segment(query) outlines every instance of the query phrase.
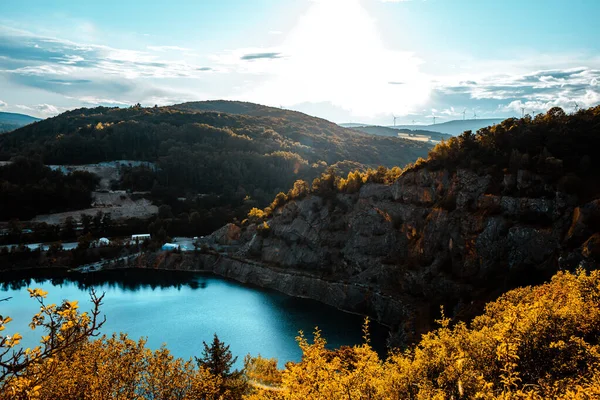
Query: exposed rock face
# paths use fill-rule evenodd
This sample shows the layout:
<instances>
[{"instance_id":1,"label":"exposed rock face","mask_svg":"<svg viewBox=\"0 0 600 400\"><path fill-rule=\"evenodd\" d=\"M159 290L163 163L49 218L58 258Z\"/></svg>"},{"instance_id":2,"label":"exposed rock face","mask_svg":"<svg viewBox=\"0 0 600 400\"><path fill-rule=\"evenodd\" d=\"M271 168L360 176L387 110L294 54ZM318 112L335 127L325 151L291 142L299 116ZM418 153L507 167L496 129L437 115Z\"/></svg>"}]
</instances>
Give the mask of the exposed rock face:
<instances>
[{"instance_id":1,"label":"exposed rock face","mask_svg":"<svg viewBox=\"0 0 600 400\"><path fill-rule=\"evenodd\" d=\"M190 268L208 270L233 279L279 290L290 295L312 298L348 311L368 314L385 324L403 331L409 338L428 329L440 306L445 305L446 314L467 318L481 310L481 305L511 287L538 282L551 276L559 267L573 267L581 263L594 263L599 251L598 236L592 237L600 212L600 200L581 205L571 196L556 191L541 177L524 170L500 179L466 170L453 172L421 170L404 173L393 185L366 184L355 194L338 194L328 200L312 195L300 200L293 200L276 210L268 223L271 229L267 235L257 234L254 226L247 227L239 236L240 247L228 254L188 256Z\"/></svg>"}]
</instances>

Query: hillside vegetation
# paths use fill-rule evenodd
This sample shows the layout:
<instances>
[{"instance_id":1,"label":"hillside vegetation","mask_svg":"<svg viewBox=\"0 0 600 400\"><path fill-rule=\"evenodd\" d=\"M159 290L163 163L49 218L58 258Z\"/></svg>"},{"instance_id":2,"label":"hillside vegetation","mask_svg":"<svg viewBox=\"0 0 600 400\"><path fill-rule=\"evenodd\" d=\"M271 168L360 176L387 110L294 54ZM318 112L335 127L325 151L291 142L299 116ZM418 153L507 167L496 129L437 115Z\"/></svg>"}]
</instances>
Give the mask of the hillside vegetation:
<instances>
[{"instance_id":1,"label":"hillside vegetation","mask_svg":"<svg viewBox=\"0 0 600 400\"><path fill-rule=\"evenodd\" d=\"M538 187L538 193L532 193L537 188L532 188L522 194L549 196L553 196L555 189L578 195L580 202L600 197L600 185L597 178L600 168L600 158L594 154L600 143L600 105L568 116L560 107L553 108L544 114L538 114L535 118L527 117L520 119L511 118L493 126L481 129L475 134L469 131L436 146L429 154L426 162L418 161L413 170L423 169L434 170L446 169L452 171L461 168L469 169L484 174L490 174L495 181L503 180L505 174L526 170L544 177L546 187Z\"/></svg>"},{"instance_id":2,"label":"hillside vegetation","mask_svg":"<svg viewBox=\"0 0 600 400\"><path fill-rule=\"evenodd\" d=\"M246 213L251 205L266 205L279 191L286 190L297 179L312 179L332 165L343 171L382 164L388 166L403 165L425 155L430 145L396 138L374 137L343 128L327 121L299 113L245 103L231 102L202 102L166 107L142 108L138 106L125 109L100 107L74 110L20 129L0 137L0 159L7 160L18 155L37 156L46 164L83 164L122 159L150 161L156 163L155 169L141 167L123 171L121 182L116 182L115 187L144 191L152 191L154 196L170 206L178 213L204 210L224 206L230 211L220 211L219 225ZM176 198L185 197L193 202L198 194L220 196L209 206L204 204L178 205Z\"/></svg>"},{"instance_id":3,"label":"hillside vegetation","mask_svg":"<svg viewBox=\"0 0 600 400\"><path fill-rule=\"evenodd\" d=\"M41 213L58 212L66 210L86 208L90 206L92 192L98 183L98 178L94 175L86 172L78 171L65 175L58 171L54 171L47 167L37 160L32 160L21 157L16 157L13 163L0 166L0 221L14 218L27 219Z\"/></svg>"},{"instance_id":4,"label":"hillside vegetation","mask_svg":"<svg viewBox=\"0 0 600 400\"><path fill-rule=\"evenodd\" d=\"M424 154L428 146L394 138L375 138L346 129L332 123L297 112L276 109L247 103L229 102L202 102L184 104L168 107L143 108L135 107L125 109L100 107L91 109L81 109L70 111L32 126L26 127L1 138L0 157L6 159L16 155L31 152L42 155L46 164L81 164L120 159L154 161L167 155L171 148L201 146L201 150L210 150L267 155L277 151L291 152L310 163L322 161L331 164L345 160L357 161L365 165L403 165Z\"/></svg>"},{"instance_id":5,"label":"hillside vegetation","mask_svg":"<svg viewBox=\"0 0 600 400\"><path fill-rule=\"evenodd\" d=\"M47 330L40 347L10 356L10 350L18 348L20 335L0 334L0 346L3 350L0 367L0 399L199 399L371 399L375 400L408 399L591 399L600 397L600 271L588 273L581 270L575 274L559 272L548 284L512 290L486 306L486 312L468 325L463 323L451 325L449 320L442 317L439 328L423 336L419 343L404 350L395 350L383 361L370 346L367 326L363 345L332 350L325 349L326 341L316 329L312 343L301 332L297 340L303 354L301 363L286 363L285 371L277 370L275 360L246 357L244 371L231 371L233 359L228 347L215 338L211 345L204 344L204 353L193 362L174 358L165 347L152 352L143 341L134 341L123 335L90 340L102 323L98 308L102 299L92 295L95 306L91 313L80 313L77 302L64 301L60 306L44 304L45 293L38 289L30 290L30 295L41 303L41 311L33 318L31 326ZM4 316L0 330L10 327L10 318Z\"/></svg>"}]
</instances>

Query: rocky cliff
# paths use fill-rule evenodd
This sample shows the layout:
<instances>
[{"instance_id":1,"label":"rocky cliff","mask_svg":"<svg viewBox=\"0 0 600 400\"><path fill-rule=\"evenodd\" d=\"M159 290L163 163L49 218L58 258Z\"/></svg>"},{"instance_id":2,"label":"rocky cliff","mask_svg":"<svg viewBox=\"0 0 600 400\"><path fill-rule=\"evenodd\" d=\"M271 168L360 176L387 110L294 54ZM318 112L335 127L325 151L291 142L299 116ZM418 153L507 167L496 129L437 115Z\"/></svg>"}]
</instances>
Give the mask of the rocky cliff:
<instances>
[{"instance_id":1,"label":"rocky cliff","mask_svg":"<svg viewBox=\"0 0 600 400\"><path fill-rule=\"evenodd\" d=\"M464 169L431 171L425 168L404 173L393 185L365 184L354 194L339 193L326 199L313 194L301 199L292 200L275 210L268 222L269 229L257 230L256 225L249 225L241 231L232 227L224 228L208 239L213 250L199 254L164 254L140 260L140 266L210 271L242 282L275 289L290 295L315 299L347 311L369 315L411 339L430 328L442 304L447 315L467 319L482 310L483 304L511 287L543 281L561 268L595 264L598 242L593 228L600 215L600 200L578 205L577 197L558 191L545 183L545 177L523 170L505 175L498 186L492 177Z\"/></svg>"}]
</instances>

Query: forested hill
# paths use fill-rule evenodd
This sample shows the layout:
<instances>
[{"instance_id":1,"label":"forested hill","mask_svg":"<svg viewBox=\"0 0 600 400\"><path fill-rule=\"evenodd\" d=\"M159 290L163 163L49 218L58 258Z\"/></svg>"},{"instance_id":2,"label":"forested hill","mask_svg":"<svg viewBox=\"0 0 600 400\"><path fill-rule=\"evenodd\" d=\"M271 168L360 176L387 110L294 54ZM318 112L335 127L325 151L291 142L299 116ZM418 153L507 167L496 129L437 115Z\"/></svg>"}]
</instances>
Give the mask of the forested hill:
<instances>
[{"instance_id":1,"label":"forested hill","mask_svg":"<svg viewBox=\"0 0 600 400\"><path fill-rule=\"evenodd\" d=\"M330 164L345 160L355 161L368 166L387 165L404 165L426 155L431 146L395 138L377 138L340 127L328 121L296 112L276 109L247 103L229 102L197 102L168 107L145 108L137 107L125 109L100 107L89 109L84 108L70 111L32 126L26 126L0 139L0 158L6 160L13 156L28 153L40 154L46 163L59 164L77 164L104 161L123 158L153 161L168 155L169 149L182 145L187 148L200 145L203 151L212 150L216 152L231 151L264 155L279 151L294 153L307 162L312 163L323 161ZM219 112L194 111L203 107L221 111ZM253 115L242 115L243 111Z\"/></svg>"},{"instance_id":2,"label":"forested hill","mask_svg":"<svg viewBox=\"0 0 600 400\"><path fill-rule=\"evenodd\" d=\"M0 136L0 160L7 160L19 155L40 157L45 164L86 164L120 159L150 161L156 164L156 169L139 168L123 171L117 187L139 191L149 191L161 198L160 203L171 205L174 211L185 212L208 210L219 217L215 224L227 223L234 215L244 216L252 205L266 206L279 191L286 191L298 179L312 180L331 166L337 167L340 172L370 167L404 165L426 155L431 145L397 138L376 137L346 129L324 120L311 117L304 114L244 103L226 102L187 103L171 107L144 108L137 106L125 109L100 107L77 109ZM198 194L213 194L220 198L209 204L194 204L183 206L176 201L179 197L196 198ZM233 112L246 112L258 115L248 115L210 111L194 111L201 105L217 109L224 104L231 107L221 109Z\"/></svg>"},{"instance_id":3,"label":"forested hill","mask_svg":"<svg viewBox=\"0 0 600 400\"><path fill-rule=\"evenodd\" d=\"M299 122L307 124L333 125L339 127L338 125L324 119L307 115L301 112L280 108L271 107L249 102L217 100L190 102L170 106L169 108L187 111L221 112L230 114L245 115L261 117L283 118L289 121Z\"/></svg>"}]
</instances>

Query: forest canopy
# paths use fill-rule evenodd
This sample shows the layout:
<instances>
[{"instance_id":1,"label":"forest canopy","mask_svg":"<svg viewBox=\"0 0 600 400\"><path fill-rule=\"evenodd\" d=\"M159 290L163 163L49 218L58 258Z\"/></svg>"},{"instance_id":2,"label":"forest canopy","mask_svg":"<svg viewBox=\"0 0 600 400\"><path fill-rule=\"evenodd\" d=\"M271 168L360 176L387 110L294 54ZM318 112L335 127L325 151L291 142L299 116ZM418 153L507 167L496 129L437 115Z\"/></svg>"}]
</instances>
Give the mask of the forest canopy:
<instances>
[{"instance_id":1,"label":"forest canopy","mask_svg":"<svg viewBox=\"0 0 600 400\"><path fill-rule=\"evenodd\" d=\"M91 193L95 188L99 181L98 177L88 172L78 171L65 175L60 170L54 170L42 164L39 160L16 157L11 164L0 165L0 220L7 220L13 218L28 219L38 214L86 208L90 206L91 198Z\"/></svg>"},{"instance_id":2,"label":"forest canopy","mask_svg":"<svg viewBox=\"0 0 600 400\"><path fill-rule=\"evenodd\" d=\"M584 199L593 199L600 191L597 177L600 172L600 159L593 153L600 145L600 105L587 109L582 109L571 115L567 114L559 107L552 108L544 114L539 114L534 118L527 116L520 119L510 118L496 125L481 129L476 133L468 131L447 141L442 142L429 152L427 160L418 160L411 169L427 168L431 170L465 168L489 174L499 179L506 173L514 174L521 170L528 170L546 177L552 185L560 190L580 195Z\"/></svg>"}]
</instances>

